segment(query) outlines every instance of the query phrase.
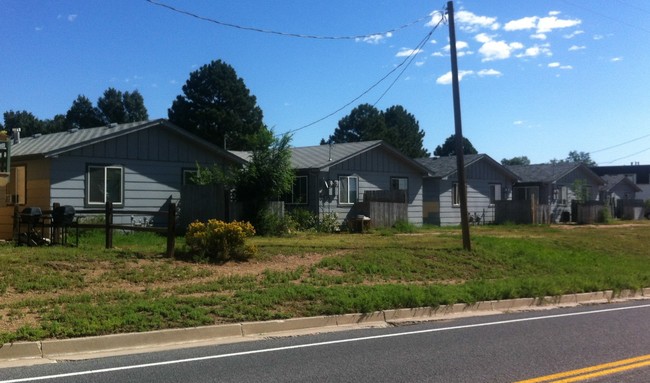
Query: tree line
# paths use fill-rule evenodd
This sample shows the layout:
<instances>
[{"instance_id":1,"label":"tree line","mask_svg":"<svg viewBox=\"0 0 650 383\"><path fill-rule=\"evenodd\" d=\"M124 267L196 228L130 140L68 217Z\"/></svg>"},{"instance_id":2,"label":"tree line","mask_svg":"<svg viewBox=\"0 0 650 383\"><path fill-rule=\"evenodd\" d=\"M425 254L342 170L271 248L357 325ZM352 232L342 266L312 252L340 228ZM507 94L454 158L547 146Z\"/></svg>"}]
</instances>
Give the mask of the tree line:
<instances>
[{"instance_id":1,"label":"tree line","mask_svg":"<svg viewBox=\"0 0 650 383\"><path fill-rule=\"evenodd\" d=\"M46 134L64 131L74 128L86 128L95 127L112 123L124 123L148 120L148 114L142 95L136 90L132 92L122 92L113 88L108 88L98 100L96 106L85 96L80 94L73 102L71 106L65 114L57 114L51 119L41 120L28 111L15 111L11 110L4 112L4 126L0 123L0 128L11 133L14 128L20 128L22 136L26 137L38 133Z\"/></svg>"}]
</instances>

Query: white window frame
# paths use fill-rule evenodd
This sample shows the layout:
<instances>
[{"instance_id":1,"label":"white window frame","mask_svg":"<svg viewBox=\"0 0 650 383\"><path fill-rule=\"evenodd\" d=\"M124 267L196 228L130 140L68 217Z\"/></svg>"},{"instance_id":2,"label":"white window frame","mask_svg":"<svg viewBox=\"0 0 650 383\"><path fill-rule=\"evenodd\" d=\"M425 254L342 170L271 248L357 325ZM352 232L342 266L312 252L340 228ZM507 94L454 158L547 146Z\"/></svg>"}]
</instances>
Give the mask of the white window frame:
<instances>
[{"instance_id":1,"label":"white window frame","mask_svg":"<svg viewBox=\"0 0 650 383\"><path fill-rule=\"evenodd\" d=\"M498 183L491 183L490 186L489 204L491 205L495 205L496 201L498 201L502 200L502 184Z\"/></svg>"},{"instance_id":2,"label":"white window frame","mask_svg":"<svg viewBox=\"0 0 650 383\"><path fill-rule=\"evenodd\" d=\"M107 188L106 186L110 170L119 170L119 200L110 201L115 205L124 206L124 167L117 165L94 165L87 165L86 178L86 205L97 206L105 204L109 199ZM91 183L96 180L91 178L99 173L93 174L92 170L98 170L102 169L103 173L101 189L99 191L102 195L101 200L94 198L91 194L92 187Z\"/></svg>"},{"instance_id":3,"label":"white window frame","mask_svg":"<svg viewBox=\"0 0 650 383\"><path fill-rule=\"evenodd\" d=\"M407 192L408 193L409 180L408 177L391 177L390 182L390 190L403 190Z\"/></svg>"},{"instance_id":4,"label":"white window frame","mask_svg":"<svg viewBox=\"0 0 650 383\"><path fill-rule=\"evenodd\" d=\"M339 176L339 196L338 200L339 204L344 205L351 205L359 200L359 182L358 177L354 176ZM354 181L354 191L350 186L350 181Z\"/></svg>"},{"instance_id":5,"label":"white window frame","mask_svg":"<svg viewBox=\"0 0 650 383\"><path fill-rule=\"evenodd\" d=\"M451 198L452 206L457 207L461 206L460 205L460 184L456 182L454 182L453 184L452 182L451 194Z\"/></svg>"}]
</instances>

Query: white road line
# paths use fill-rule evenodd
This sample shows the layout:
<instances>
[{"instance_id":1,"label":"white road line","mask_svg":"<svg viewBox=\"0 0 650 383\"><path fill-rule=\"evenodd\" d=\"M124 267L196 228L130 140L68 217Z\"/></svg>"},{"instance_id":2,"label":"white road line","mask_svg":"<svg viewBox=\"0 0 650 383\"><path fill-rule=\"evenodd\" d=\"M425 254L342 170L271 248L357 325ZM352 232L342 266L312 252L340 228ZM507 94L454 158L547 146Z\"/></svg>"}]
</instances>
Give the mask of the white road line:
<instances>
[{"instance_id":1,"label":"white road line","mask_svg":"<svg viewBox=\"0 0 650 383\"><path fill-rule=\"evenodd\" d=\"M533 321L587 315L591 315L618 311L650 308L650 304L636 306L613 308L582 312L550 315L528 318L524 318L482 323L447 327L389 334L362 337L329 341L297 345L224 354L151 363L75 372L35 377L6 380L1 380L0 383L8 383L29 382L58 379L62 378L106 373L120 371L194 362L265 353L338 344L364 341L428 333L458 330Z\"/></svg>"}]
</instances>

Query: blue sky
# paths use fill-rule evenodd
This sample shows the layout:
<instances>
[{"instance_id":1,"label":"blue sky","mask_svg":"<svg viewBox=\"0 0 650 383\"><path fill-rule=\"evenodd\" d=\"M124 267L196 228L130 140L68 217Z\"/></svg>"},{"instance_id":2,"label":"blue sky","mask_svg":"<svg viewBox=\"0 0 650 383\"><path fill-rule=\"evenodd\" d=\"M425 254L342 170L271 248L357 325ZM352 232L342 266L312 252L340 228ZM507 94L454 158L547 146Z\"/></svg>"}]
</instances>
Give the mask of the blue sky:
<instances>
[{"instance_id":1,"label":"blue sky","mask_svg":"<svg viewBox=\"0 0 650 383\"><path fill-rule=\"evenodd\" d=\"M292 37L229 27L192 17L143 0L91 1L0 0L0 111L27 110L43 120L66 112L80 93L95 102L109 86L122 91L140 90L151 118L167 118L167 111L192 71L218 58L232 65L256 98L264 113L266 124L278 133L293 131L293 146L316 145L334 131L340 119L361 103L375 104L381 110L400 104L416 117L426 134L424 142L430 153L454 131L452 89L449 83L450 62L447 23L442 24L427 38L447 2L416 0L357 0L199 1L155 0L211 20L242 26L301 35L359 37L335 40ZM486 153L497 160L525 155L535 164L565 158L571 150L588 152L599 165L650 163L650 3L643 0L467 0L454 2L458 44L463 133L481 153ZM392 74L368 92L368 89L393 70ZM413 50L426 38L421 50Z\"/></svg>"}]
</instances>

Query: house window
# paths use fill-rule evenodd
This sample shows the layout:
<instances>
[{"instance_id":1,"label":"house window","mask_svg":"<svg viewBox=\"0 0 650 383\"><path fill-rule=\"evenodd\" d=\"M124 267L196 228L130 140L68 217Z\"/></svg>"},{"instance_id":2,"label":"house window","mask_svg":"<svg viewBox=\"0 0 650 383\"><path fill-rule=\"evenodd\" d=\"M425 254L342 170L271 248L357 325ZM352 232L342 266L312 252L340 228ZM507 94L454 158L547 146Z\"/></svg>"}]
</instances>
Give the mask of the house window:
<instances>
[{"instance_id":1,"label":"house window","mask_svg":"<svg viewBox=\"0 0 650 383\"><path fill-rule=\"evenodd\" d=\"M307 204L307 200L308 192L307 194L308 176L297 176L294 177L292 189L291 193L285 198L285 202L289 204Z\"/></svg>"},{"instance_id":2,"label":"house window","mask_svg":"<svg viewBox=\"0 0 650 383\"><path fill-rule=\"evenodd\" d=\"M490 184L490 197L489 195L490 200L490 204L493 205L497 202L495 201L500 201L502 198L502 185L500 184Z\"/></svg>"},{"instance_id":3,"label":"house window","mask_svg":"<svg viewBox=\"0 0 650 383\"><path fill-rule=\"evenodd\" d=\"M453 183L452 186L452 205L455 206L460 206L460 188L458 183Z\"/></svg>"},{"instance_id":4,"label":"house window","mask_svg":"<svg viewBox=\"0 0 650 383\"><path fill-rule=\"evenodd\" d=\"M399 190L408 191L408 178L404 177L392 177L390 181L390 189L393 190Z\"/></svg>"},{"instance_id":5,"label":"house window","mask_svg":"<svg viewBox=\"0 0 650 383\"><path fill-rule=\"evenodd\" d=\"M198 176L198 170L184 169L182 171L182 184L183 186L188 185L197 185L196 180L195 182L195 177Z\"/></svg>"},{"instance_id":6,"label":"house window","mask_svg":"<svg viewBox=\"0 0 650 383\"><path fill-rule=\"evenodd\" d=\"M339 204L352 204L358 201L358 178L350 176L343 176L339 178Z\"/></svg>"},{"instance_id":7,"label":"house window","mask_svg":"<svg viewBox=\"0 0 650 383\"><path fill-rule=\"evenodd\" d=\"M12 205L24 205L26 202L26 166L16 166L10 168L10 176L6 191L6 199L7 204Z\"/></svg>"},{"instance_id":8,"label":"house window","mask_svg":"<svg viewBox=\"0 0 650 383\"><path fill-rule=\"evenodd\" d=\"M565 204L565 206L568 202L569 194L569 190L567 186L561 186L560 189L560 204Z\"/></svg>"},{"instance_id":9,"label":"house window","mask_svg":"<svg viewBox=\"0 0 650 383\"><path fill-rule=\"evenodd\" d=\"M89 205L98 204L104 204L107 202L111 202L115 204L123 204L123 192L124 188L123 181L123 168L119 166L107 166L89 165L87 173L87 201Z\"/></svg>"}]
</instances>

